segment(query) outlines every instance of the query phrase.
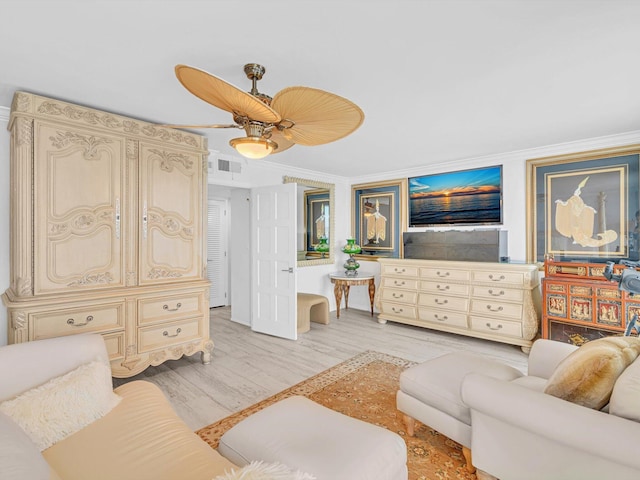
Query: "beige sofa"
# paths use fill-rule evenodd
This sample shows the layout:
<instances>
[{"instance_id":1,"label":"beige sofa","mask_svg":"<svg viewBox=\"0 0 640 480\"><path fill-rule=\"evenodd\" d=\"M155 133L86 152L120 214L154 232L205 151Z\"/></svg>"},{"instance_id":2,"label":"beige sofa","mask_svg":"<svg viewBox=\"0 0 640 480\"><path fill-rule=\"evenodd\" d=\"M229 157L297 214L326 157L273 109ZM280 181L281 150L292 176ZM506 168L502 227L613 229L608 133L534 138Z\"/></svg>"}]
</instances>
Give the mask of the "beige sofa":
<instances>
[{"instance_id":1,"label":"beige sofa","mask_svg":"<svg viewBox=\"0 0 640 480\"><path fill-rule=\"evenodd\" d=\"M615 381L609 404L602 410L589 408L543 393L557 363L574 350L565 344L548 340L538 340L534 345L529 362L529 374L512 381L493 378L477 373L466 375L461 386L462 401L469 407L471 416L471 444L474 464L480 473L486 472L502 480L600 480L604 479L627 480L640 480L640 458L636 447L640 437L640 357L630 364Z\"/></svg>"},{"instance_id":2,"label":"beige sofa","mask_svg":"<svg viewBox=\"0 0 640 480\"><path fill-rule=\"evenodd\" d=\"M5 480L21 479L100 480L152 479L157 480L209 480L236 466L203 441L178 418L159 389L149 382L133 381L114 390L122 399L108 414L41 452L9 417L0 413L0 476ZM109 365L105 345L100 335L76 335L52 339L0 347L0 403L73 370L79 366L95 360Z\"/></svg>"}]
</instances>

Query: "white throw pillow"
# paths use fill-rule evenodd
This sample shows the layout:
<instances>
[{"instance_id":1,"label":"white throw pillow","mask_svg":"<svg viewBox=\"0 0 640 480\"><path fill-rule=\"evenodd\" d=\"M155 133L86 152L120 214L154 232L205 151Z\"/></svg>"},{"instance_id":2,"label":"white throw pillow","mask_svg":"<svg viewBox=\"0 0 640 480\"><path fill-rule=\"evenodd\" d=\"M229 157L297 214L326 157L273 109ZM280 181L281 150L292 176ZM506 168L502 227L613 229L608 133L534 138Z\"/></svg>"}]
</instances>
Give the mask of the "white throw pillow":
<instances>
[{"instance_id":1,"label":"white throw pillow","mask_svg":"<svg viewBox=\"0 0 640 480\"><path fill-rule=\"evenodd\" d=\"M299 471L293 471L288 467L279 463L267 463L259 461L254 461L244 467L227 472L223 475L216 476L213 480L315 480L315 476Z\"/></svg>"},{"instance_id":2,"label":"white throw pillow","mask_svg":"<svg viewBox=\"0 0 640 480\"><path fill-rule=\"evenodd\" d=\"M59 441L80 430L105 415L119 403L121 398L113 392L110 367L101 362L95 361L81 366L62 376L50 380L44 384L25 392L14 398L0 403L0 410L13 419L42 451Z\"/></svg>"}]
</instances>

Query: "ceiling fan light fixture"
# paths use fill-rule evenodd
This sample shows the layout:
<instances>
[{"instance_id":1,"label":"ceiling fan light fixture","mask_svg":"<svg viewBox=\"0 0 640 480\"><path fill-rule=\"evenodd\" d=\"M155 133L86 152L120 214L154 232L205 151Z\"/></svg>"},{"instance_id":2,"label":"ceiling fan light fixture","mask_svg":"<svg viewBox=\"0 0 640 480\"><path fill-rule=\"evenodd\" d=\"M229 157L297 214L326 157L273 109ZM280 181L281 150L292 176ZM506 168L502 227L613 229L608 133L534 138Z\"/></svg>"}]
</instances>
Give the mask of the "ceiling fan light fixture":
<instances>
[{"instance_id":1,"label":"ceiling fan light fixture","mask_svg":"<svg viewBox=\"0 0 640 480\"><path fill-rule=\"evenodd\" d=\"M253 137L243 137L231 139L229 143L240 154L245 157L252 159L260 159L265 157L277 150L278 146L276 142L265 138L257 137Z\"/></svg>"}]
</instances>

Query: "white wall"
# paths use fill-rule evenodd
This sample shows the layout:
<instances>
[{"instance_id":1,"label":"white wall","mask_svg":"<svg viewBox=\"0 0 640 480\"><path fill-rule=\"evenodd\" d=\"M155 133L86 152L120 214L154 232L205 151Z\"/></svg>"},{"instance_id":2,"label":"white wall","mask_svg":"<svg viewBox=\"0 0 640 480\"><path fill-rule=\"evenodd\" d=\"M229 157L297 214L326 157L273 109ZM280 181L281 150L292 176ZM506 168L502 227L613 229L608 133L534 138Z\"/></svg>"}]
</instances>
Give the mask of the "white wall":
<instances>
[{"instance_id":1,"label":"white wall","mask_svg":"<svg viewBox=\"0 0 640 480\"><path fill-rule=\"evenodd\" d=\"M587 150L640 143L640 130L629 133L531 149L521 151L470 159L427 167L381 174L346 178L284 166L267 161L253 161L237 158L232 158L241 163L242 171L238 173L210 172L210 182L235 189L280 184L284 175L294 176L332 183L336 184L335 252L336 264L298 268L298 291L322 293L330 300L331 310L335 309L333 290L328 278L328 274L341 268L347 256L340 251L351 231L351 184L371 182L499 164L503 164L504 194L504 227L509 233L509 255L512 261L523 261L526 257L526 194L525 167L527 159ZM0 228L0 291L4 292L9 287L9 137L6 127L8 122L9 108L0 107ZM369 301L366 288L354 287L350 295L350 306L358 309L369 310ZM7 343L7 318L5 309L0 307L0 346ZM378 263L362 261L360 271L379 275ZM216 152L212 152L211 159L215 159ZM243 279L239 278L239 285L243 285ZM239 287L233 284L232 291Z\"/></svg>"},{"instance_id":2,"label":"white wall","mask_svg":"<svg viewBox=\"0 0 640 480\"><path fill-rule=\"evenodd\" d=\"M601 137L501 154L467 159L428 167L398 171L382 175L359 176L350 179L351 184L365 183L437 173L494 165L503 165L503 230L508 230L508 254L512 262L524 262L526 258L526 160L536 158L640 143L640 130L623 134ZM354 288L351 292L349 304L356 308L366 310L369 306L368 296L365 288ZM377 274L377 285L379 282L379 265L374 262L361 262L360 271ZM410 228L409 231L423 231L427 228ZM472 229L474 227L454 227L459 230ZM432 230L445 230L444 227Z\"/></svg>"}]
</instances>

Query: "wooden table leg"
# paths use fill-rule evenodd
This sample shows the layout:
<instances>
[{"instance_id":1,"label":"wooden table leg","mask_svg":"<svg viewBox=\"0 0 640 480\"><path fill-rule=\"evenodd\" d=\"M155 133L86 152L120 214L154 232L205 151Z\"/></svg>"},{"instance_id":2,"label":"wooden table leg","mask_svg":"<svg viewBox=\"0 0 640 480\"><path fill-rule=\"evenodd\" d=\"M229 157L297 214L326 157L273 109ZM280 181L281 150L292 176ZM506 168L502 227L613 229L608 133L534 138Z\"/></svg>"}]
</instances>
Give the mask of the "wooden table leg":
<instances>
[{"instance_id":1,"label":"wooden table leg","mask_svg":"<svg viewBox=\"0 0 640 480\"><path fill-rule=\"evenodd\" d=\"M342 298L342 286L339 281L336 280L335 283L334 290L334 294L336 302L336 315L338 319L340 315L340 306Z\"/></svg>"},{"instance_id":2,"label":"wooden table leg","mask_svg":"<svg viewBox=\"0 0 640 480\"><path fill-rule=\"evenodd\" d=\"M368 288L370 300L371 314L373 317L374 313L374 307L375 287L375 279L370 279Z\"/></svg>"},{"instance_id":3,"label":"wooden table leg","mask_svg":"<svg viewBox=\"0 0 640 480\"><path fill-rule=\"evenodd\" d=\"M350 289L350 285L349 285L345 283L343 286L345 299L345 310L348 309L348 301Z\"/></svg>"}]
</instances>

